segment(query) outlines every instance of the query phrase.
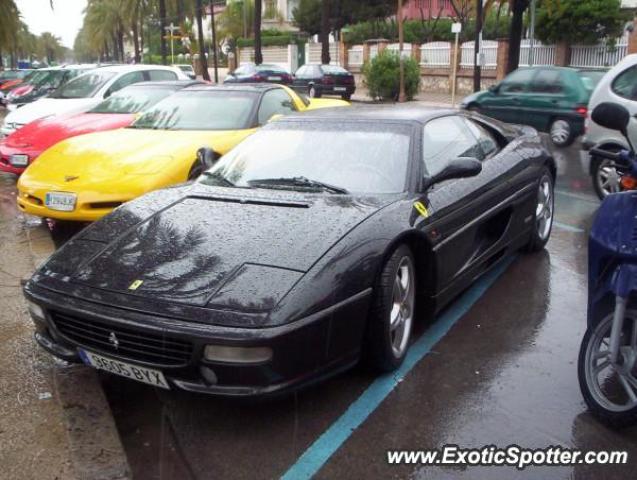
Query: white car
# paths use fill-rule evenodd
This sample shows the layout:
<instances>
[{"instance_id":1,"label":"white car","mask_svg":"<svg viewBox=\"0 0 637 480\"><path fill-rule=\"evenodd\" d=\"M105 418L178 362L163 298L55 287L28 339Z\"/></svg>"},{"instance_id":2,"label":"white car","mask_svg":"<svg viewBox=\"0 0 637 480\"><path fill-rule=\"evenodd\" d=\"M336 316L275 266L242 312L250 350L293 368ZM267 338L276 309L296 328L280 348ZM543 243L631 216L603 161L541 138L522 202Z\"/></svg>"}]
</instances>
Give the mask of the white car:
<instances>
[{"instance_id":1,"label":"white car","mask_svg":"<svg viewBox=\"0 0 637 480\"><path fill-rule=\"evenodd\" d=\"M588 163L588 169L592 177L593 186L598 196L602 199L609 194L618 191L620 187L619 182L621 178L611 161L590 155L588 151L594 146L616 152L616 151L629 148L625 139L619 132L602 127L591 120L591 113L598 104L605 102L612 102L620 104L627 108L633 118L629 124L628 134L633 145L637 146L637 122L634 117L637 113L637 53L627 56L606 74L598 84L589 101L588 114L585 125L585 134L582 139L584 164Z\"/></svg>"},{"instance_id":2,"label":"white car","mask_svg":"<svg viewBox=\"0 0 637 480\"><path fill-rule=\"evenodd\" d=\"M75 113L81 113L92 108L115 92L129 85L145 81L161 81L188 80L187 76L179 68L156 65L119 65L98 68L82 75L65 84L48 96L10 112L6 117L0 130L0 134L5 136L12 133L26 124L38 119L60 114Z\"/></svg>"}]
</instances>

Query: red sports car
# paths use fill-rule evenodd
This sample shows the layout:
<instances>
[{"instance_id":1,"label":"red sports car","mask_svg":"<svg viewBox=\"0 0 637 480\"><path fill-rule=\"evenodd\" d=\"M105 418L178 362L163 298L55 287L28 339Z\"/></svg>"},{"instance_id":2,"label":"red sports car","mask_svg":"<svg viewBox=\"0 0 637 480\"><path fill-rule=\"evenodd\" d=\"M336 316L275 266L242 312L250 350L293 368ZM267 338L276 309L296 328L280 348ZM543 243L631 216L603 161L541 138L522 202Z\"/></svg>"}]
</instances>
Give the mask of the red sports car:
<instances>
[{"instance_id":1,"label":"red sports car","mask_svg":"<svg viewBox=\"0 0 637 480\"><path fill-rule=\"evenodd\" d=\"M119 91L86 113L53 116L40 119L30 123L0 141L0 172L7 172L19 175L44 151L60 141L83 134L120 128L130 125L134 120L137 114L175 92L185 87L199 82L187 80L181 81L146 82L134 84Z\"/></svg>"}]
</instances>

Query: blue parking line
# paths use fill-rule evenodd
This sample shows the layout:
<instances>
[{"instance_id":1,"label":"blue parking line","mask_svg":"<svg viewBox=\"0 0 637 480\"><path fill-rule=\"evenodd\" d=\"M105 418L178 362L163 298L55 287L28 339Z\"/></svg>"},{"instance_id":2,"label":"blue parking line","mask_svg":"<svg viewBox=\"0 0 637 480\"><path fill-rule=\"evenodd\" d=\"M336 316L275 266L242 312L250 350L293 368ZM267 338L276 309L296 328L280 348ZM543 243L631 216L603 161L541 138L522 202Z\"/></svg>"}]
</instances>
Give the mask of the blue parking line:
<instances>
[{"instance_id":1,"label":"blue parking line","mask_svg":"<svg viewBox=\"0 0 637 480\"><path fill-rule=\"evenodd\" d=\"M457 321L462 318L504 272L515 258L510 258L497 264L438 317L433 325L411 346L403 364L397 371L378 377L349 407L298 459L282 476L282 480L291 480L308 479L315 475L329 459L353 433L376 409L420 360L428 354L431 350L450 330Z\"/></svg>"},{"instance_id":2,"label":"blue parking line","mask_svg":"<svg viewBox=\"0 0 637 480\"><path fill-rule=\"evenodd\" d=\"M584 233L585 231L584 229L566 224L560 222L554 221L554 226L555 226L563 230L575 233Z\"/></svg>"}]
</instances>

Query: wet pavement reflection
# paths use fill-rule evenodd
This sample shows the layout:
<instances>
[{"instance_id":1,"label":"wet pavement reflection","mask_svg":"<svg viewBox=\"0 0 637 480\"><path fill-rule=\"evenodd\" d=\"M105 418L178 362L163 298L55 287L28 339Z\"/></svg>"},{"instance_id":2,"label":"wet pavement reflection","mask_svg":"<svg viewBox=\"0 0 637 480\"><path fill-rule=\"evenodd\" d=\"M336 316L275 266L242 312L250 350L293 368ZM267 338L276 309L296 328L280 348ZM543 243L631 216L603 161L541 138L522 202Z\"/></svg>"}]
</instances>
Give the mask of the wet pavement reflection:
<instances>
[{"instance_id":1,"label":"wet pavement reflection","mask_svg":"<svg viewBox=\"0 0 637 480\"><path fill-rule=\"evenodd\" d=\"M591 187L586 163L581 161L577 144L569 149L554 151L558 166L556 193L556 225L546 251L533 255L520 254L493 286L411 372L321 468L316 478L328 478L501 479L625 479L634 477L633 465L637 462L637 428L615 432L600 425L588 414L577 383L577 354L586 323L586 261L587 231L599 203ZM375 379L362 366L327 382L283 398L260 402L224 400L180 392L154 390L147 386L105 375L102 379L135 479L276 478L283 474ZM628 450L629 465L615 466L532 467L522 472L508 467L439 468L413 465L391 466L386 463L387 449L437 449L445 444L457 444L464 448L490 445L541 448L556 445L587 450ZM11 209L12 182L0 181L0 209ZM58 246L74 232L66 227L51 225Z\"/></svg>"}]
</instances>

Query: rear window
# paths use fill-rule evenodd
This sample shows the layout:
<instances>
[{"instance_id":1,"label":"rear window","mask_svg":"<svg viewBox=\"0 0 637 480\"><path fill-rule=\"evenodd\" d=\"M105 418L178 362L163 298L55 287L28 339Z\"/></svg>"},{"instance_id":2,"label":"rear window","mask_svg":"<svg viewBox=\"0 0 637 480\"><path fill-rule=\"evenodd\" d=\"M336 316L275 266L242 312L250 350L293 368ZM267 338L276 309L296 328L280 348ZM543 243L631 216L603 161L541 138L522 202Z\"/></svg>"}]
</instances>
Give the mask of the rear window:
<instances>
[{"instance_id":1,"label":"rear window","mask_svg":"<svg viewBox=\"0 0 637 480\"><path fill-rule=\"evenodd\" d=\"M616 77L612 84L612 91L616 94L627 99L633 100L637 100L637 65L626 69Z\"/></svg>"},{"instance_id":2,"label":"rear window","mask_svg":"<svg viewBox=\"0 0 637 480\"><path fill-rule=\"evenodd\" d=\"M281 67L277 65L262 64L262 65L257 66L256 69L259 72L263 72L265 71L270 72L283 73L287 73L286 70Z\"/></svg>"},{"instance_id":3,"label":"rear window","mask_svg":"<svg viewBox=\"0 0 637 480\"><path fill-rule=\"evenodd\" d=\"M91 97L116 74L114 72L100 71L96 71L78 77L67 83L56 91L51 97L56 98L68 99L87 98Z\"/></svg>"},{"instance_id":4,"label":"rear window","mask_svg":"<svg viewBox=\"0 0 637 480\"><path fill-rule=\"evenodd\" d=\"M578 71L579 75L585 87L586 88L591 91L594 90L597 85L605 75L608 72L604 71Z\"/></svg>"}]
</instances>

